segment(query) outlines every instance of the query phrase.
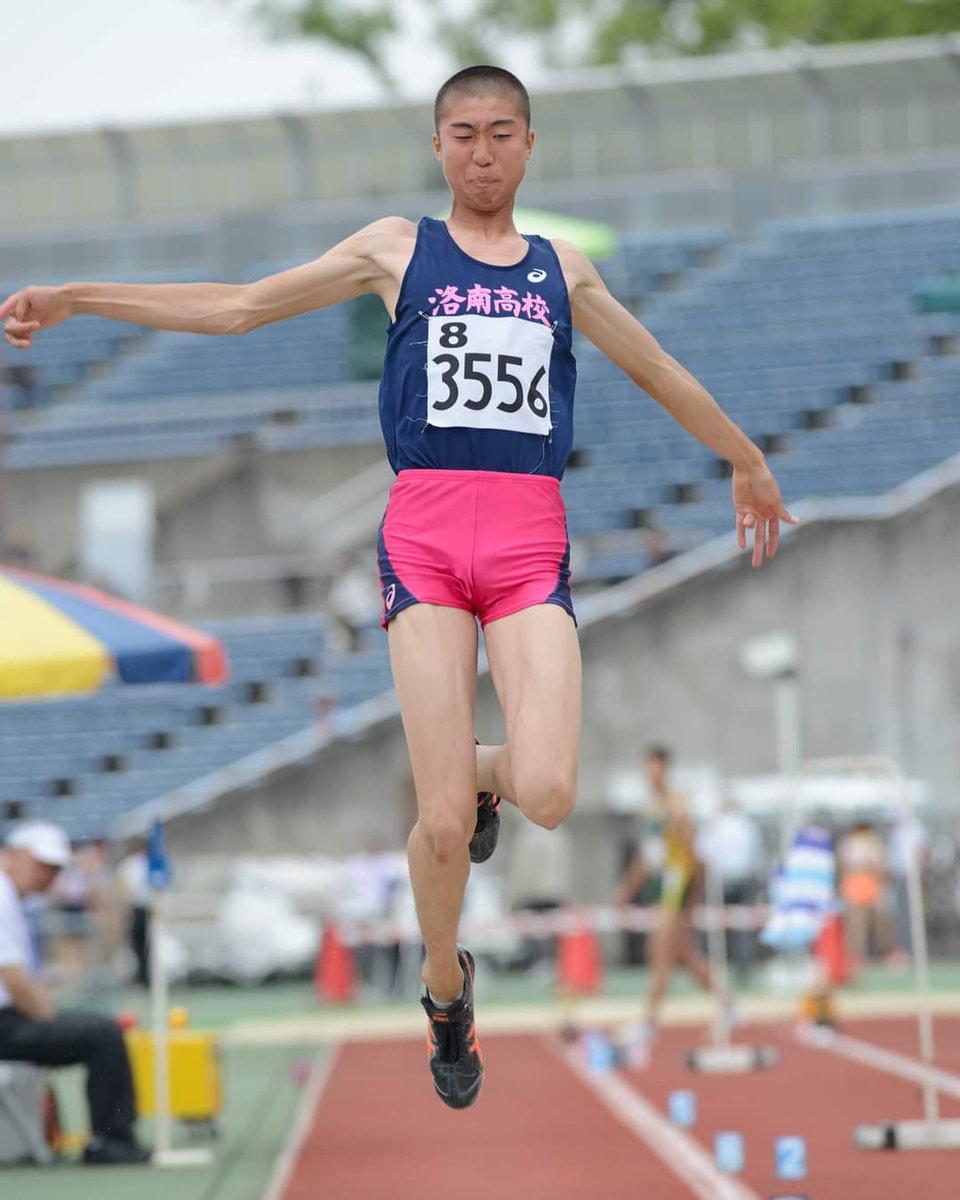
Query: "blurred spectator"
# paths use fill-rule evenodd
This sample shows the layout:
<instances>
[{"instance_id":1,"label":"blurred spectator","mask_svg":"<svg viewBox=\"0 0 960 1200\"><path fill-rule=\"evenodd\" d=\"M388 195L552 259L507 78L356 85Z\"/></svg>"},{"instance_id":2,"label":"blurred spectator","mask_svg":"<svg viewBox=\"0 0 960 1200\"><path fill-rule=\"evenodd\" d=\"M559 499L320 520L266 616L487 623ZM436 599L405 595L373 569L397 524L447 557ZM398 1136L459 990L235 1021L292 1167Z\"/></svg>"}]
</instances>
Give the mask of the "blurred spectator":
<instances>
[{"instance_id":1,"label":"blurred spectator","mask_svg":"<svg viewBox=\"0 0 960 1200\"><path fill-rule=\"evenodd\" d=\"M376 625L381 615L382 604L378 580L365 555L349 554L342 559L328 594L327 607L336 624L344 649L352 652L359 649L363 632Z\"/></svg>"},{"instance_id":2,"label":"blurred spectator","mask_svg":"<svg viewBox=\"0 0 960 1200\"><path fill-rule=\"evenodd\" d=\"M405 858L400 852L387 852L377 839L370 839L360 851L348 857L344 863L342 887L337 914L341 919L362 925L369 924L372 929L393 916L393 901L399 883L406 873ZM362 982L380 988L387 995L393 994L397 988L400 953L399 939L387 943L361 944L355 949L355 961Z\"/></svg>"},{"instance_id":3,"label":"blurred spectator","mask_svg":"<svg viewBox=\"0 0 960 1200\"><path fill-rule=\"evenodd\" d=\"M644 550L652 567L668 561L677 555L677 551L671 547L664 533L658 529L651 528L647 533L644 542Z\"/></svg>"},{"instance_id":4,"label":"blurred spectator","mask_svg":"<svg viewBox=\"0 0 960 1200\"><path fill-rule=\"evenodd\" d=\"M315 696L313 700L313 712L317 729L325 735L333 737L335 730L336 700L325 685Z\"/></svg>"},{"instance_id":5,"label":"blurred spectator","mask_svg":"<svg viewBox=\"0 0 960 1200\"><path fill-rule=\"evenodd\" d=\"M927 833L920 821L913 817L908 820L897 818L890 828L887 841L887 858L890 878L893 883L895 915L895 936L896 944L888 956L888 964L894 967L908 965L912 958L912 937L910 914L908 871L911 854L916 855L921 879L929 862L930 852L930 842Z\"/></svg>"},{"instance_id":6,"label":"blurred spectator","mask_svg":"<svg viewBox=\"0 0 960 1200\"><path fill-rule=\"evenodd\" d=\"M71 859L58 874L50 890L51 906L57 918L52 931L52 955L57 965L69 977L77 978L83 973L92 933L92 924L90 914L90 880L84 866L82 847L75 846Z\"/></svg>"},{"instance_id":7,"label":"blurred spectator","mask_svg":"<svg viewBox=\"0 0 960 1200\"><path fill-rule=\"evenodd\" d=\"M524 820L511 839L511 850L506 881L507 899L512 910L519 913L543 913L557 910L569 902L572 894L572 847L569 833L564 825L550 830ZM555 961L556 939L554 934L524 936L515 966L525 970L540 970L549 965L551 972Z\"/></svg>"},{"instance_id":8,"label":"blurred spectator","mask_svg":"<svg viewBox=\"0 0 960 1200\"><path fill-rule=\"evenodd\" d=\"M88 879L88 909L92 922L94 943L91 949L91 957L96 966L113 967L122 944L121 899L115 870L111 860L108 843L102 838L94 838L83 844L77 856Z\"/></svg>"},{"instance_id":9,"label":"blurred spectator","mask_svg":"<svg viewBox=\"0 0 960 1200\"><path fill-rule=\"evenodd\" d=\"M116 887L105 840L93 839L75 845L70 865L60 872L50 892L50 904L42 922L50 941L50 957L64 978L62 982L77 989L87 1003L101 992L104 996L117 983L116 962L122 940Z\"/></svg>"},{"instance_id":10,"label":"blurred spectator","mask_svg":"<svg viewBox=\"0 0 960 1200\"><path fill-rule=\"evenodd\" d=\"M136 1163L148 1162L149 1154L135 1140L135 1098L130 1066L121 1030L115 1021L86 1013L57 1013L41 976L23 907L25 898L48 891L59 872L70 863L70 847L64 830L47 822L29 821L14 828L0 857L0 1059L57 1067L83 1063L87 1069L87 1092L92 1136L84 1152L84 1161L91 1164Z\"/></svg>"},{"instance_id":11,"label":"blurred spectator","mask_svg":"<svg viewBox=\"0 0 960 1200\"><path fill-rule=\"evenodd\" d=\"M127 911L127 929L129 944L136 962L134 981L140 986L148 987L150 980L149 948L152 895L149 880L149 865L146 838L132 840L128 853L118 864L116 876L120 899Z\"/></svg>"},{"instance_id":12,"label":"blurred spectator","mask_svg":"<svg viewBox=\"0 0 960 1200\"><path fill-rule=\"evenodd\" d=\"M757 902L767 870L766 853L761 832L757 822L747 815L733 798L728 797L722 803L718 812L701 830L697 838L697 854L708 870L715 873L719 881L724 905L748 906ZM756 934L752 929L738 928L727 931L728 954L740 982L745 982L755 956Z\"/></svg>"},{"instance_id":13,"label":"blurred spectator","mask_svg":"<svg viewBox=\"0 0 960 1200\"><path fill-rule=\"evenodd\" d=\"M887 869L887 854L882 837L868 820L855 822L840 839L837 852L840 894L844 904L844 923L850 957L855 965L863 964L871 954L888 950L882 907Z\"/></svg>"}]
</instances>

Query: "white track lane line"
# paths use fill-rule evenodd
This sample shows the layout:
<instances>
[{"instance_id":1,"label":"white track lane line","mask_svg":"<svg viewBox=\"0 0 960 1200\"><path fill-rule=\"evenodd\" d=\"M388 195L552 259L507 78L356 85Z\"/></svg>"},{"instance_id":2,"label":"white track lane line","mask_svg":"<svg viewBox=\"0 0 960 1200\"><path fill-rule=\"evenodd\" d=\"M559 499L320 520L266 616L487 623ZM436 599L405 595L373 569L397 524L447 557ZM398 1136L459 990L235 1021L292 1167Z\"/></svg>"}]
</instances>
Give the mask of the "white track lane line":
<instances>
[{"instance_id":1,"label":"white track lane line","mask_svg":"<svg viewBox=\"0 0 960 1200\"><path fill-rule=\"evenodd\" d=\"M305 1085L295 1119L285 1145L277 1159L272 1173L261 1200L281 1200L288 1186L301 1151L309 1133L315 1112L339 1056L340 1044L334 1044L323 1058L316 1062Z\"/></svg>"},{"instance_id":2,"label":"white track lane line","mask_svg":"<svg viewBox=\"0 0 960 1200\"><path fill-rule=\"evenodd\" d=\"M960 1099L960 1077L940 1069L928 1066L918 1060L839 1033L798 1026L794 1032L795 1039L805 1046L811 1047L849 1059L888 1074L921 1084L930 1083L940 1092Z\"/></svg>"},{"instance_id":3,"label":"white track lane line","mask_svg":"<svg viewBox=\"0 0 960 1200\"><path fill-rule=\"evenodd\" d=\"M569 1068L572 1072L618 1120L640 1139L700 1200L760 1200L759 1195L743 1182L721 1172L710 1154L699 1142L676 1127L639 1093L614 1072L592 1074L579 1060L575 1052L563 1049L545 1038L547 1049Z\"/></svg>"}]
</instances>

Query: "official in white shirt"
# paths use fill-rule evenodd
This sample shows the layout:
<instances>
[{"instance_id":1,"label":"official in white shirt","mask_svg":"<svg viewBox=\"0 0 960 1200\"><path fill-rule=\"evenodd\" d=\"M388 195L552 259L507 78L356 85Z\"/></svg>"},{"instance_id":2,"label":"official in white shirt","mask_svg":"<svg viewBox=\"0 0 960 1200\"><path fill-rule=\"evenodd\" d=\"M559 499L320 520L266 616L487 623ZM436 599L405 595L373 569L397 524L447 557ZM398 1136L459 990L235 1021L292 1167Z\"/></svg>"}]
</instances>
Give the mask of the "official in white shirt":
<instances>
[{"instance_id":1,"label":"official in white shirt","mask_svg":"<svg viewBox=\"0 0 960 1200\"><path fill-rule=\"evenodd\" d=\"M61 827L42 821L27 821L14 828L0 852L0 1059L53 1067L83 1064L87 1067L87 1089L92 1135L83 1155L87 1164L131 1164L149 1161L149 1152L137 1143L134 1132L135 1102L131 1072L122 1033L116 1022L96 1014L56 1013L46 986L41 980L24 908L25 898L46 891L72 856L68 839Z\"/></svg>"},{"instance_id":2,"label":"official in white shirt","mask_svg":"<svg viewBox=\"0 0 960 1200\"><path fill-rule=\"evenodd\" d=\"M760 829L755 820L746 814L734 799L727 797L711 820L701 827L697 840L697 856L720 880L724 905L749 906L757 902L766 868L766 851ZM756 948L755 930L739 928L728 931L729 952L740 982L746 982L755 956Z\"/></svg>"}]
</instances>

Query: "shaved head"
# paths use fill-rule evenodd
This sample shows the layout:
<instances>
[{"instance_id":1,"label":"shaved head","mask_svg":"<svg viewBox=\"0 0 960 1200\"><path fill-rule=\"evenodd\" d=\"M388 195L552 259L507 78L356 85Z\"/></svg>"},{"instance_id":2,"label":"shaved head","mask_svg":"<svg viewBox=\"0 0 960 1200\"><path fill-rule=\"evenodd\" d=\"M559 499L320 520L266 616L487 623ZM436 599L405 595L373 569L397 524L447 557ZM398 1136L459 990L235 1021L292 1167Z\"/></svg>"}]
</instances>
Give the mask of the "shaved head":
<instances>
[{"instance_id":1,"label":"shaved head","mask_svg":"<svg viewBox=\"0 0 960 1200\"><path fill-rule=\"evenodd\" d=\"M529 131L531 116L529 95L523 83L510 72L498 67L489 65L478 65L463 69L448 79L441 87L436 96L434 114L437 133L449 99L462 95L473 97L492 94L513 97Z\"/></svg>"}]
</instances>

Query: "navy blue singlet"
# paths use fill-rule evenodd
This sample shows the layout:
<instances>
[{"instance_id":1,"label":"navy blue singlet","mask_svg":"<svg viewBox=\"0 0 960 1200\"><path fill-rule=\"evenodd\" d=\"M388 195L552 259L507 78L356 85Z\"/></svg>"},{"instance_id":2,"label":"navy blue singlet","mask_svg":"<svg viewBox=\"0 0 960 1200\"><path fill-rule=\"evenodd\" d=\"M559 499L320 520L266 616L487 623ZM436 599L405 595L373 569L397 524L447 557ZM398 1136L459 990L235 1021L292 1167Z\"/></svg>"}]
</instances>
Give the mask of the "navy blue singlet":
<instances>
[{"instance_id":1,"label":"navy blue singlet","mask_svg":"<svg viewBox=\"0 0 960 1200\"><path fill-rule=\"evenodd\" d=\"M415 249L401 286L395 320L389 329L379 400L380 421L390 463L395 472L413 468L487 471L562 477L572 445L576 367L572 349L572 322L569 299L559 260L548 239L525 234L529 250L519 263L506 267L487 264L471 257L455 243L442 220L421 219Z\"/></svg>"}]
</instances>

